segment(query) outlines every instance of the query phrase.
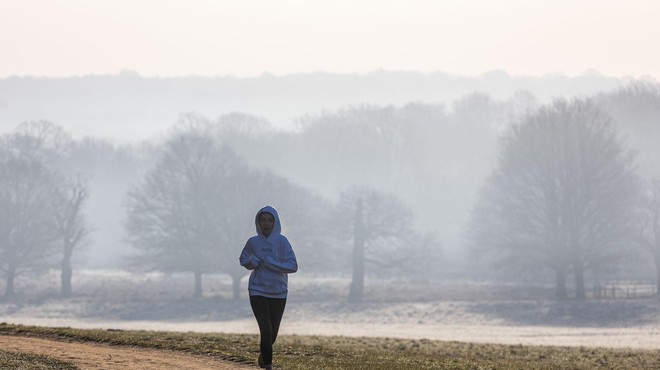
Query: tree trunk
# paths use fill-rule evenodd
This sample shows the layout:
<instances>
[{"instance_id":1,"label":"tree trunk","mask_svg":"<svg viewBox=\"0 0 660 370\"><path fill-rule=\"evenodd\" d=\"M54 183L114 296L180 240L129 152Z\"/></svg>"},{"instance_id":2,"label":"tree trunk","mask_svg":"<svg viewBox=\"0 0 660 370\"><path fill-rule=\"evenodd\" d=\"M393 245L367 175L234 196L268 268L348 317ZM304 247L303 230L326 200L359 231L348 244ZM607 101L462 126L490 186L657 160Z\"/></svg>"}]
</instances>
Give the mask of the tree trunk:
<instances>
[{"instance_id":1,"label":"tree trunk","mask_svg":"<svg viewBox=\"0 0 660 370\"><path fill-rule=\"evenodd\" d=\"M201 298L202 296L202 272L198 271L195 271L194 274L195 282L194 293L193 297L196 298Z\"/></svg>"},{"instance_id":2,"label":"tree trunk","mask_svg":"<svg viewBox=\"0 0 660 370\"><path fill-rule=\"evenodd\" d=\"M660 301L660 246L657 246L654 252L654 260L656 272L656 296Z\"/></svg>"},{"instance_id":3,"label":"tree trunk","mask_svg":"<svg viewBox=\"0 0 660 370\"><path fill-rule=\"evenodd\" d=\"M240 298L240 283L242 276L243 275L237 274L236 275L232 275L233 287L233 299L235 300L239 300Z\"/></svg>"},{"instance_id":4,"label":"tree trunk","mask_svg":"<svg viewBox=\"0 0 660 370\"><path fill-rule=\"evenodd\" d=\"M15 272L15 267L13 266L9 266L7 271L6 274L6 287L4 296L8 298L13 296L15 292L14 289Z\"/></svg>"},{"instance_id":5,"label":"tree trunk","mask_svg":"<svg viewBox=\"0 0 660 370\"><path fill-rule=\"evenodd\" d=\"M354 224L353 264L353 274L348 299L349 302L358 302L362 300L364 291L365 261L365 242L363 214L363 204L360 198L357 203Z\"/></svg>"},{"instance_id":6,"label":"tree trunk","mask_svg":"<svg viewBox=\"0 0 660 370\"><path fill-rule=\"evenodd\" d=\"M61 273L61 297L68 298L72 296L72 271L71 267L63 267Z\"/></svg>"},{"instance_id":7,"label":"tree trunk","mask_svg":"<svg viewBox=\"0 0 660 370\"><path fill-rule=\"evenodd\" d=\"M570 251L572 260L571 264L573 267L575 282L575 298L578 300L586 300L586 295L584 277L585 272L584 255L582 251L583 247L579 237L580 223L570 217L569 230L570 234Z\"/></svg>"},{"instance_id":8,"label":"tree trunk","mask_svg":"<svg viewBox=\"0 0 660 370\"><path fill-rule=\"evenodd\" d=\"M581 263L577 263L574 267L575 273L576 296L576 299L581 300L586 300L586 295L584 277L584 267Z\"/></svg>"},{"instance_id":9,"label":"tree trunk","mask_svg":"<svg viewBox=\"0 0 660 370\"><path fill-rule=\"evenodd\" d=\"M654 260L656 272L656 296L659 301L660 299L660 226L658 223L659 214L656 212L654 217L653 236L654 238L652 246L654 246L653 250Z\"/></svg>"},{"instance_id":10,"label":"tree trunk","mask_svg":"<svg viewBox=\"0 0 660 370\"><path fill-rule=\"evenodd\" d=\"M61 266L61 297L67 298L72 296L72 274L71 259L72 253L71 248L65 247L65 249Z\"/></svg>"},{"instance_id":11,"label":"tree trunk","mask_svg":"<svg viewBox=\"0 0 660 370\"><path fill-rule=\"evenodd\" d=\"M556 297L558 300L562 300L566 299L567 294L566 289L566 275L565 271L561 270L556 270Z\"/></svg>"}]
</instances>

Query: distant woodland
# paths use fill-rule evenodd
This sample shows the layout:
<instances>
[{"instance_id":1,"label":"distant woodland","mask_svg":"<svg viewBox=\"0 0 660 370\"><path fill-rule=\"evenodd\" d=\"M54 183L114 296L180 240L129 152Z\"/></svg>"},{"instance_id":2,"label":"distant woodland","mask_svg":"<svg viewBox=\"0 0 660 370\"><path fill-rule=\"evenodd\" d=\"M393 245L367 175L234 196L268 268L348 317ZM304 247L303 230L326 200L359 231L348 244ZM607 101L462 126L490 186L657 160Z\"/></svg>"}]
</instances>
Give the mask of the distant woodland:
<instances>
[{"instance_id":1,"label":"distant woodland","mask_svg":"<svg viewBox=\"0 0 660 370\"><path fill-rule=\"evenodd\" d=\"M48 253L30 252L18 269L48 266L145 267L202 273L221 271L243 277L233 269L243 242L253 231L253 212L267 202L281 209L285 232L296 244L302 262L319 272L355 272L356 249L361 253L363 273L432 278L496 272L505 254L507 266L518 266L516 278L530 275L537 279L578 279L576 285L604 276L632 276L655 280L660 262L660 223L655 235L652 222L658 222L660 163L660 86L655 81L608 78L595 73L578 76L513 77L498 71L471 78L436 74L378 72L362 75L309 74L277 77L269 75L246 79L227 77L144 78L126 71L118 75L63 78L12 77L0 80L0 119L5 193L2 201L32 211L36 204L17 204L10 191L28 183L39 184L33 198L53 211L52 217L36 212L43 220L41 240L16 242L10 232L0 235L4 244L24 248L48 245ZM543 204L504 225L508 209L524 209L541 198ZM63 225L50 221L70 215L75 205L74 234L67 236ZM28 235L30 225L15 226L10 213L0 215L0 221ZM60 250L76 236L75 229L81 234L62 263ZM570 220L585 229L560 228ZM500 231L508 230L521 238L509 238ZM612 232L605 243L600 229ZM551 265L543 252L560 262ZM556 227L547 226L547 220L559 220ZM13 269L2 259L3 272ZM187 247L192 254L176 255ZM570 261L559 261L573 253Z\"/></svg>"}]
</instances>

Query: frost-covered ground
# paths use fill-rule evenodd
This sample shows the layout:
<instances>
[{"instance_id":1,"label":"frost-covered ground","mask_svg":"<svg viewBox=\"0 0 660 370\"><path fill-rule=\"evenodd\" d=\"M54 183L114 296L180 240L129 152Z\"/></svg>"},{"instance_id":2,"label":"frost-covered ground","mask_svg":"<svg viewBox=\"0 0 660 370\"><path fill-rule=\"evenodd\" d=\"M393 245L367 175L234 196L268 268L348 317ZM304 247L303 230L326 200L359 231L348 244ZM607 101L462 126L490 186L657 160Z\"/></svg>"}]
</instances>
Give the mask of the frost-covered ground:
<instances>
[{"instance_id":1,"label":"frost-covered ground","mask_svg":"<svg viewBox=\"0 0 660 370\"><path fill-rule=\"evenodd\" d=\"M337 277L309 276L299 274L290 277L290 296L281 331L285 334L376 336L517 344L660 348L660 303L654 299L600 300L554 302L551 288L512 286L465 282L434 284L421 282L371 281L367 286L367 294L363 303L349 304L345 300L349 279ZM257 329L245 295L238 301L231 300L231 280L225 275L209 275L204 278L204 298L192 299L192 275L139 274L122 271L80 271L75 275L73 299L57 298L58 277L56 272L39 278L22 279L17 282L17 298L0 303L0 322L16 323L33 325L181 331L255 333Z\"/></svg>"}]
</instances>

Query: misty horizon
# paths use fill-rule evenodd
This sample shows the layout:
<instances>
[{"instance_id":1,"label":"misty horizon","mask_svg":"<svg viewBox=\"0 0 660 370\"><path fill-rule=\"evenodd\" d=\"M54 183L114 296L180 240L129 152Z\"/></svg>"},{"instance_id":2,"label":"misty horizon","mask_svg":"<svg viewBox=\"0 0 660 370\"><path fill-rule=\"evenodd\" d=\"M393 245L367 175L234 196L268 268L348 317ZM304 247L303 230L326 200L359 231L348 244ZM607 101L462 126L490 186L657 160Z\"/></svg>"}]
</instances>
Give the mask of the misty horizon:
<instances>
[{"instance_id":1,"label":"misty horizon","mask_svg":"<svg viewBox=\"0 0 660 370\"><path fill-rule=\"evenodd\" d=\"M485 93L497 100L506 100L519 91L527 91L541 102L547 102L556 97L584 96L613 90L630 83L636 79L608 77L594 72L588 72L578 76L552 75L538 77L510 75L500 70L494 70L475 77L468 77L439 72L428 74L417 72L394 72L376 71L363 74L337 74L327 73L293 74L278 77L268 74L250 78L220 77L144 77L132 72L123 72L116 75L94 75L60 78L38 77L13 77L0 79L0 132L8 132L24 121L45 119L62 126L78 138L86 136L110 139L116 142L135 142L164 135L182 114L195 112L211 119L236 112L252 114L265 120L277 130L296 131L296 120L306 115L366 104L403 106L412 103L445 103L450 110L452 102L472 93Z\"/></svg>"}]
</instances>

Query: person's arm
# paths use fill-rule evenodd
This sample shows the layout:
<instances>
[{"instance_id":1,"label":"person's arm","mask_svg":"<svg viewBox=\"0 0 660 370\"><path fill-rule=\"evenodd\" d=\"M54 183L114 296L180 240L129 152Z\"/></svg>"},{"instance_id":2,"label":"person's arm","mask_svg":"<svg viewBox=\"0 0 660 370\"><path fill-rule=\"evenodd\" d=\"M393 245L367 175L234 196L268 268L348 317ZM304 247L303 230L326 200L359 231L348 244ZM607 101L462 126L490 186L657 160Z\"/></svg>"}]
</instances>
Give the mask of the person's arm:
<instances>
[{"instance_id":1,"label":"person's arm","mask_svg":"<svg viewBox=\"0 0 660 370\"><path fill-rule=\"evenodd\" d=\"M285 238L285 249L286 251L284 257L281 259L277 259L271 256L266 256L266 263L269 268L275 271L283 273L293 273L297 272L298 268L297 260L294 252L289 242Z\"/></svg>"},{"instance_id":2,"label":"person's arm","mask_svg":"<svg viewBox=\"0 0 660 370\"><path fill-rule=\"evenodd\" d=\"M253 270L258 267L261 262L261 260L252 253L250 244L248 239L248 241L244 247L239 258L239 261L242 266L249 270Z\"/></svg>"}]
</instances>

